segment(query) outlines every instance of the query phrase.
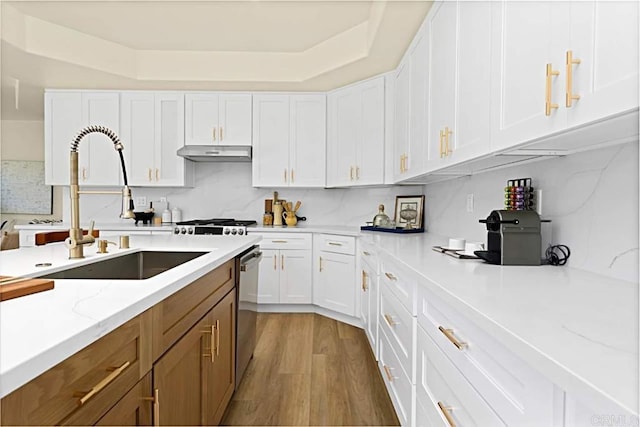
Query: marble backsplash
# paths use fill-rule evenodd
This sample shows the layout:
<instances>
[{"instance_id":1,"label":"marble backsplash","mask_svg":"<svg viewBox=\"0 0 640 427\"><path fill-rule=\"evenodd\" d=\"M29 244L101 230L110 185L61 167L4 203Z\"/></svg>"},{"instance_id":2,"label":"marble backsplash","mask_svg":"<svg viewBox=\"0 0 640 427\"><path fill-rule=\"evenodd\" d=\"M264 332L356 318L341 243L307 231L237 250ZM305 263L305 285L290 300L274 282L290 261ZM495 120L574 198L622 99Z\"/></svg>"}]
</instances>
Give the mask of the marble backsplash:
<instances>
[{"instance_id":1,"label":"marble backsplash","mask_svg":"<svg viewBox=\"0 0 640 427\"><path fill-rule=\"evenodd\" d=\"M251 163L197 163L196 168L196 182L194 188L132 188L133 196L146 196L148 201L153 201L156 211L164 209L164 204L156 202L162 197L166 197L171 207L176 206L182 209L182 219L223 217L241 219L253 219L261 223L264 211L264 199L272 199L274 189L262 188L252 188L251 183ZM380 188L316 189L278 188L279 197L294 202L298 200L302 202L298 215L307 217L307 224L319 225L336 224L351 226L358 226L370 221L377 212L377 206L383 202L390 217L394 215L395 195L407 195L422 194L423 186L394 186ZM119 220L121 198L116 196L89 195L80 197L81 222L85 223L91 220L112 223L127 220ZM69 202L68 188L63 188L63 218L69 218Z\"/></svg>"},{"instance_id":2,"label":"marble backsplash","mask_svg":"<svg viewBox=\"0 0 640 427\"><path fill-rule=\"evenodd\" d=\"M428 231L451 237L462 237L472 241L486 241L486 228L477 220L487 216L492 210L502 208L504 201L504 188L509 178L532 177L534 187L542 190L542 218L552 219L552 242L569 245L571 251L570 266L633 282L638 282L639 170L638 141L626 144L500 170L425 186L425 220ZM466 213L467 194L474 194L474 213Z\"/></svg>"}]
</instances>

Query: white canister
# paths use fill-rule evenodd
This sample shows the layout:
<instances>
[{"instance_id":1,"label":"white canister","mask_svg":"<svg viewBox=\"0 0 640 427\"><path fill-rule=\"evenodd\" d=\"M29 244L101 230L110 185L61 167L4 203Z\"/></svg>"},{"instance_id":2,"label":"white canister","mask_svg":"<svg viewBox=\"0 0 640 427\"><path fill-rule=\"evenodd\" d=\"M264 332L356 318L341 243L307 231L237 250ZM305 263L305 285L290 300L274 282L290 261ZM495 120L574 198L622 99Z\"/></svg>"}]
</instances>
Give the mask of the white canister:
<instances>
[{"instance_id":1,"label":"white canister","mask_svg":"<svg viewBox=\"0 0 640 427\"><path fill-rule=\"evenodd\" d=\"M168 208L164 210L162 214L162 223L171 223L172 221L172 214L171 212Z\"/></svg>"},{"instance_id":2,"label":"white canister","mask_svg":"<svg viewBox=\"0 0 640 427\"><path fill-rule=\"evenodd\" d=\"M182 213L180 209L176 207L174 207L171 211L172 222L176 223L182 221Z\"/></svg>"}]
</instances>

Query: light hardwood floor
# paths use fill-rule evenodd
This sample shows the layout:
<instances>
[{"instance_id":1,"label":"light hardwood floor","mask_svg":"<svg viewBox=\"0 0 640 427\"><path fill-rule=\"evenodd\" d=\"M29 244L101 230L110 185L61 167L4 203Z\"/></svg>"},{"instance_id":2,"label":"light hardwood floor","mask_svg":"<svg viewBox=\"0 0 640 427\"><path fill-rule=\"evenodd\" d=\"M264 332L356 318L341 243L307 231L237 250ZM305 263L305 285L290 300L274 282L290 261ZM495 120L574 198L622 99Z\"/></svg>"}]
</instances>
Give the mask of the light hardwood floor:
<instances>
[{"instance_id":1,"label":"light hardwood floor","mask_svg":"<svg viewBox=\"0 0 640 427\"><path fill-rule=\"evenodd\" d=\"M258 317L257 342L253 360L249 364L243 380L234 395L223 420L223 425L399 425L396 415L363 330L314 314L288 314L260 313Z\"/></svg>"}]
</instances>

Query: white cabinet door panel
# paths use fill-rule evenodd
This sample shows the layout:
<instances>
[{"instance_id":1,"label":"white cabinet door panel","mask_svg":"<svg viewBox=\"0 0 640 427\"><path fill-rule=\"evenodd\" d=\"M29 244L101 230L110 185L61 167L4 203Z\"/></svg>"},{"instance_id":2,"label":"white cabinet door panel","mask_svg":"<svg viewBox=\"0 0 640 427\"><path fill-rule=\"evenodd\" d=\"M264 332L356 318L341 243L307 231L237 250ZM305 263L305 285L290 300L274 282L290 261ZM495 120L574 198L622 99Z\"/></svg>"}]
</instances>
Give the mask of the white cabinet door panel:
<instances>
[{"instance_id":1,"label":"white cabinet door panel","mask_svg":"<svg viewBox=\"0 0 640 427\"><path fill-rule=\"evenodd\" d=\"M280 250L280 273L281 277L280 282L280 303L292 303L303 304L312 302L312 270L311 251L303 250Z\"/></svg>"},{"instance_id":2,"label":"white cabinet door panel","mask_svg":"<svg viewBox=\"0 0 640 427\"><path fill-rule=\"evenodd\" d=\"M70 145L73 139L82 127L82 109L81 94L77 92L46 92L45 97L45 130L45 184L50 185L68 185L70 177L69 169Z\"/></svg>"},{"instance_id":3,"label":"white cabinet door panel","mask_svg":"<svg viewBox=\"0 0 640 427\"><path fill-rule=\"evenodd\" d=\"M394 182L404 178L404 172L403 167L404 163L403 158L409 155L409 130L410 74L411 68L408 61L401 65L397 72L394 86L395 90L394 131L394 155L393 160Z\"/></svg>"},{"instance_id":4,"label":"white cabinet door panel","mask_svg":"<svg viewBox=\"0 0 640 427\"><path fill-rule=\"evenodd\" d=\"M358 142L360 138L359 125L361 120L360 97L358 91L353 88L349 88L329 96L332 98L332 114L331 139L329 145L329 160L327 167L329 175L328 184L334 186L347 186L352 184L355 177L354 167L357 162L356 153Z\"/></svg>"},{"instance_id":5,"label":"white cabinet door panel","mask_svg":"<svg viewBox=\"0 0 640 427\"><path fill-rule=\"evenodd\" d=\"M326 95L292 95L290 99L290 133L289 170L290 186L302 187L317 186L323 187L325 185L326 145Z\"/></svg>"},{"instance_id":6,"label":"white cabinet door panel","mask_svg":"<svg viewBox=\"0 0 640 427\"><path fill-rule=\"evenodd\" d=\"M418 176L422 171L426 164L426 152L428 145L427 133L429 88L428 86L429 64L429 55L428 36L426 31L423 31L418 34L419 39L411 53L411 74L410 119L410 129L409 148L410 156L407 161L408 176Z\"/></svg>"},{"instance_id":7,"label":"white cabinet door panel","mask_svg":"<svg viewBox=\"0 0 640 427\"><path fill-rule=\"evenodd\" d=\"M259 265L258 304L274 303L280 303L280 250L262 249L263 254L263 258Z\"/></svg>"},{"instance_id":8,"label":"white cabinet door panel","mask_svg":"<svg viewBox=\"0 0 640 427\"><path fill-rule=\"evenodd\" d=\"M114 144L106 135L99 133L93 133L83 138L78 148L79 155L80 185L117 186L121 184L121 167L119 157L114 148ZM82 116L83 126L100 125L105 126L118 134L120 133L119 106L119 93L96 92L98 93L82 93Z\"/></svg>"},{"instance_id":9,"label":"white cabinet door panel","mask_svg":"<svg viewBox=\"0 0 640 427\"><path fill-rule=\"evenodd\" d=\"M356 185L369 185L382 184L384 180L384 169L385 117L384 113L385 107L385 92L384 78L378 78L365 83L359 87L361 108L360 140L357 146L356 173Z\"/></svg>"},{"instance_id":10,"label":"white cabinet door panel","mask_svg":"<svg viewBox=\"0 0 640 427\"><path fill-rule=\"evenodd\" d=\"M128 179L130 185L138 186L153 185L154 154L155 150L155 98L153 93L141 92L130 92L121 94L122 141L126 155Z\"/></svg>"},{"instance_id":11,"label":"white cabinet door panel","mask_svg":"<svg viewBox=\"0 0 640 427\"><path fill-rule=\"evenodd\" d=\"M210 93L185 94L186 113L185 111L186 123L185 141L187 145L206 145L219 143L218 118L218 95Z\"/></svg>"},{"instance_id":12,"label":"white cabinet door panel","mask_svg":"<svg viewBox=\"0 0 640 427\"><path fill-rule=\"evenodd\" d=\"M185 159L176 154L177 150L184 145L184 99L181 94L157 93L155 99L155 121L156 147L154 155L155 165L153 173L156 185L177 186L185 184Z\"/></svg>"},{"instance_id":13,"label":"white cabinet door panel","mask_svg":"<svg viewBox=\"0 0 640 427\"><path fill-rule=\"evenodd\" d=\"M324 307L351 316L356 316L355 307L356 288L354 283L355 265L354 257L349 255L337 254L325 252L320 252L321 266L319 276L320 281L319 286L320 297L319 304Z\"/></svg>"},{"instance_id":14,"label":"white cabinet door panel","mask_svg":"<svg viewBox=\"0 0 640 427\"><path fill-rule=\"evenodd\" d=\"M251 145L251 127L252 99L250 94L219 94L219 127L218 142L222 145Z\"/></svg>"},{"instance_id":15,"label":"white cabinet door panel","mask_svg":"<svg viewBox=\"0 0 640 427\"><path fill-rule=\"evenodd\" d=\"M289 125L290 121L289 96L283 95L256 95L253 99L253 147L254 153L252 165L253 173L253 186L269 186L276 187L289 185L289 174L288 170L289 160Z\"/></svg>"}]
</instances>

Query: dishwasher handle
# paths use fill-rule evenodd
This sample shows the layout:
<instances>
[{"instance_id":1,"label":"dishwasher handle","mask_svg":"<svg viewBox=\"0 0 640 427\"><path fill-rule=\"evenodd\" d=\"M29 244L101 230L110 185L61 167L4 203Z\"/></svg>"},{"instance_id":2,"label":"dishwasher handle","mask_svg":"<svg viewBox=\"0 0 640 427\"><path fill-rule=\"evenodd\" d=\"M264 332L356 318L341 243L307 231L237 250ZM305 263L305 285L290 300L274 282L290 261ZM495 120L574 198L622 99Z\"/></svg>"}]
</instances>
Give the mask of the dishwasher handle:
<instances>
[{"instance_id":1,"label":"dishwasher handle","mask_svg":"<svg viewBox=\"0 0 640 427\"><path fill-rule=\"evenodd\" d=\"M260 251L256 251L249 254L241 260L240 267L240 272L244 272L248 270L259 263L263 256L263 253Z\"/></svg>"}]
</instances>

